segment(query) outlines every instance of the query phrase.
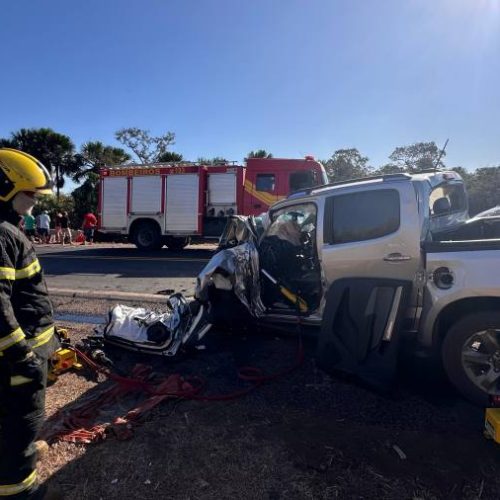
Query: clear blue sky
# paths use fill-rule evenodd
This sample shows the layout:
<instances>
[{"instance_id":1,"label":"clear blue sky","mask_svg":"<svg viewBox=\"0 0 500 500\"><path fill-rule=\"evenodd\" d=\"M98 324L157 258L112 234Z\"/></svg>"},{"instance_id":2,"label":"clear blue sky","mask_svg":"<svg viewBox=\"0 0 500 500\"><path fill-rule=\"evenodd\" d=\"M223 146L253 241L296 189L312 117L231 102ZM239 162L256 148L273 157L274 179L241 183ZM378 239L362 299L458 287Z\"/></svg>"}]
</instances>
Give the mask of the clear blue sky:
<instances>
[{"instance_id":1,"label":"clear blue sky","mask_svg":"<svg viewBox=\"0 0 500 500\"><path fill-rule=\"evenodd\" d=\"M447 164L473 168L500 163L500 0L82 0L0 0L0 97L0 137L20 128L47 126L70 136L78 146L89 139L114 144L114 132L121 127L136 126L158 133L171 129L178 136L173 149L188 158L220 156L240 161L250 149L265 148L276 156L299 157L308 153L326 159L336 148L357 147L376 166L385 162L395 146L434 139L439 146L449 137Z\"/></svg>"}]
</instances>

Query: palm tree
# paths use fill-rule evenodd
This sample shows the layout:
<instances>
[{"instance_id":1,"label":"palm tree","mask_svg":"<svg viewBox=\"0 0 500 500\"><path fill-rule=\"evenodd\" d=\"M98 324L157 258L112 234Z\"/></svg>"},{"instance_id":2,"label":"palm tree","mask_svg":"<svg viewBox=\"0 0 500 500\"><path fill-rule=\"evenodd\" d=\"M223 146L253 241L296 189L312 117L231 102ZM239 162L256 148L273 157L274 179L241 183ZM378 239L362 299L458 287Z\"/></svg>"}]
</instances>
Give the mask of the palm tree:
<instances>
[{"instance_id":1,"label":"palm tree","mask_svg":"<svg viewBox=\"0 0 500 500\"><path fill-rule=\"evenodd\" d=\"M248 153L247 158L272 158L273 156L272 154L263 149L258 149L260 150L253 151L253 150Z\"/></svg>"},{"instance_id":2,"label":"palm tree","mask_svg":"<svg viewBox=\"0 0 500 500\"><path fill-rule=\"evenodd\" d=\"M75 157L75 146L68 136L56 132L50 128L28 129L23 128L18 131L12 133L9 139L0 139L0 147L9 147L18 149L32 155L45 165L55 180L58 198L60 188L64 187L64 176L72 176L79 168L77 159Z\"/></svg>"},{"instance_id":3,"label":"palm tree","mask_svg":"<svg viewBox=\"0 0 500 500\"><path fill-rule=\"evenodd\" d=\"M131 156L121 148L105 145L100 141L89 141L81 146L80 153L76 156L78 157L79 169L71 176L77 183L84 179L88 179L92 177L90 174L99 174L99 170L106 166L121 164L130 161Z\"/></svg>"}]
</instances>

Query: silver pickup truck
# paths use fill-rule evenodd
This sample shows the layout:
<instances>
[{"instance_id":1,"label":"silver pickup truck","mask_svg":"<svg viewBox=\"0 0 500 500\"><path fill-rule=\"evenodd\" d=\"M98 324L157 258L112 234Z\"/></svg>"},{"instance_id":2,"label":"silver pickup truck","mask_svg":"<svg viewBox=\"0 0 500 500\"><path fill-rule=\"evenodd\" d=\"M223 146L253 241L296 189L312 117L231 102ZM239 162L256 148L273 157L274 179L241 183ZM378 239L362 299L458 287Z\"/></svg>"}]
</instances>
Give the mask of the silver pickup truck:
<instances>
[{"instance_id":1,"label":"silver pickup truck","mask_svg":"<svg viewBox=\"0 0 500 500\"><path fill-rule=\"evenodd\" d=\"M376 371L374 366L393 365L400 339L412 339L415 353L438 355L451 382L467 398L481 404L487 401L488 395L500 393L500 239L459 240L455 237L468 219L468 202L463 182L458 173L437 171L413 175L397 174L332 184L295 193L274 205L263 219L234 218L228 225L221 241L223 251L218 253L199 276L196 295L202 301L210 298L217 304L217 294L235 293L254 319L259 322L279 326L296 324L299 316L303 324L319 328L319 363L369 377Z\"/></svg>"}]
</instances>

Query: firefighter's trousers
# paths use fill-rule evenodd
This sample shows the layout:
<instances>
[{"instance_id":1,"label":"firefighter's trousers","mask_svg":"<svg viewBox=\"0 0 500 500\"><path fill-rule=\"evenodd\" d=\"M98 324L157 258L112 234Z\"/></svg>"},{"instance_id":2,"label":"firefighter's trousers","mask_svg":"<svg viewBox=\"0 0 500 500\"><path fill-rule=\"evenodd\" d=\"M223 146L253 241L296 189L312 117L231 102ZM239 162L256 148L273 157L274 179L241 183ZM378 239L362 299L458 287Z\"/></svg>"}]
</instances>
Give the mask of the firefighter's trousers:
<instances>
[{"instance_id":1,"label":"firefighter's trousers","mask_svg":"<svg viewBox=\"0 0 500 500\"><path fill-rule=\"evenodd\" d=\"M36 475L36 467L37 455L34 443L42 425L44 417L45 394L47 363L44 363L45 374L43 387L35 387L31 384L11 385L11 375L8 365L0 360L0 499L21 500L37 498L38 481Z\"/></svg>"}]
</instances>

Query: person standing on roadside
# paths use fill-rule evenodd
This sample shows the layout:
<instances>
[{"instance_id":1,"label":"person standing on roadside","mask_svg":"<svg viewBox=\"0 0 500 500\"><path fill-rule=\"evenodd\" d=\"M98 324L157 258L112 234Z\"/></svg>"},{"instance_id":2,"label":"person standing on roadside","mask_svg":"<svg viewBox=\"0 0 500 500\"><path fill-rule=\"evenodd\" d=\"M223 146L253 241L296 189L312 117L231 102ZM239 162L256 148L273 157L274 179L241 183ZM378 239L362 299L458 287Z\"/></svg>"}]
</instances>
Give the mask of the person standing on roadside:
<instances>
[{"instance_id":1,"label":"person standing on roadside","mask_svg":"<svg viewBox=\"0 0 500 500\"><path fill-rule=\"evenodd\" d=\"M91 211L84 216L82 227L85 237L84 245L88 244L92 245L93 244L95 228L97 225L97 218Z\"/></svg>"},{"instance_id":2,"label":"person standing on roadside","mask_svg":"<svg viewBox=\"0 0 500 500\"><path fill-rule=\"evenodd\" d=\"M61 229L62 245L64 246L66 241L66 237L68 238L70 246L71 244L72 246L72 236L69 221L69 215L67 211L64 211L60 219Z\"/></svg>"},{"instance_id":3,"label":"person standing on roadside","mask_svg":"<svg viewBox=\"0 0 500 500\"><path fill-rule=\"evenodd\" d=\"M44 278L33 245L17 227L20 219L31 211L36 202L36 196L52 193L52 184L48 171L37 159L23 152L6 148L0 148L0 268L0 497L15 500L43 500L63 498L54 491L48 492L45 485L38 485L36 468L37 456L37 437L43 423L48 360L59 346L53 323L52 308Z\"/></svg>"},{"instance_id":4,"label":"person standing on roadside","mask_svg":"<svg viewBox=\"0 0 500 500\"><path fill-rule=\"evenodd\" d=\"M32 214L27 214L23 216L24 220L24 231L28 239L32 242L34 241L35 235L35 219Z\"/></svg>"},{"instance_id":5,"label":"person standing on roadside","mask_svg":"<svg viewBox=\"0 0 500 500\"><path fill-rule=\"evenodd\" d=\"M37 223L38 227L37 230L42 243L50 243L50 217L45 209L37 218Z\"/></svg>"},{"instance_id":6,"label":"person standing on roadside","mask_svg":"<svg viewBox=\"0 0 500 500\"><path fill-rule=\"evenodd\" d=\"M62 213L58 212L57 212L55 216L55 243L61 243L62 241L62 230L61 223Z\"/></svg>"}]
</instances>

